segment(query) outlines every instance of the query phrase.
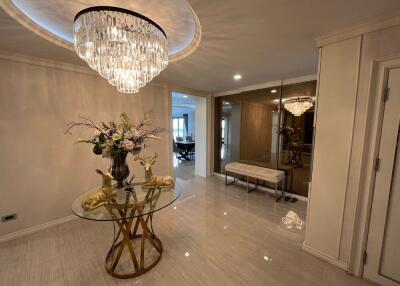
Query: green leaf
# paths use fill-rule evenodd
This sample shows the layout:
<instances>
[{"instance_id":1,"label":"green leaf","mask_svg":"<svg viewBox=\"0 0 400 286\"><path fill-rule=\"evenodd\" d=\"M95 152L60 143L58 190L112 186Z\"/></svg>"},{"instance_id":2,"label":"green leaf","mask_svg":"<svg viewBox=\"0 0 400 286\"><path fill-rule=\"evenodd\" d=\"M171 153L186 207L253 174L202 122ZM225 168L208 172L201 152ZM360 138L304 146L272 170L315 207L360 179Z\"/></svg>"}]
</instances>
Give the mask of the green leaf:
<instances>
[{"instance_id":1,"label":"green leaf","mask_svg":"<svg viewBox=\"0 0 400 286\"><path fill-rule=\"evenodd\" d=\"M90 140L80 139L79 140L74 143L74 144L85 143L89 143L94 144L93 141Z\"/></svg>"}]
</instances>

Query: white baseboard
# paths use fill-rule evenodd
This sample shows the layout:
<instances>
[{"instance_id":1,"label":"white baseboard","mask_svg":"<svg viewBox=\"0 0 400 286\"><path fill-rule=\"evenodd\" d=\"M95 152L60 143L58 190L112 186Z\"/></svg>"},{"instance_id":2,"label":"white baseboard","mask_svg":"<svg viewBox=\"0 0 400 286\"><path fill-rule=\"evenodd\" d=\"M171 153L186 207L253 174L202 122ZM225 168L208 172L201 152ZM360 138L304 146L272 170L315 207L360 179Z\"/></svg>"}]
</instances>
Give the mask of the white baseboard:
<instances>
[{"instance_id":1,"label":"white baseboard","mask_svg":"<svg viewBox=\"0 0 400 286\"><path fill-rule=\"evenodd\" d=\"M12 233L0 236L0 243L8 241L22 237L31 234L47 229L51 228L60 224L73 220L77 218L78 217L74 215L70 215L65 217L52 221L39 225L23 229L19 231Z\"/></svg>"},{"instance_id":2,"label":"white baseboard","mask_svg":"<svg viewBox=\"0 0 400 286\"><path fill-rule=\"evenodd\" d=\"M308 198L295 194L289 192L285 192L285 194L291 197L293 197L301 201L308 202ZM275 190L261 186L257 186L257 189L265 192L272 195L275 195ZM248 185L246 184L248 183L240 180L237 180L237 184L244 186ZM223 174L217 173L215 172L212 174L218 177L225 178L225 175ZM231 178L233 177L229 176L227 177Z\"/></svg>"},{"instance_id":3,"label":"white baseboard","mask_svg":"<svg viewBox=\"0 0 400 286\"><path fill-rule=\"evenodd\" d=\"M306 245L305 242L303 242L302 247L303 250L319 258L336 266L347 272L348 270L348 264L335 258L325 254L320 251Z\"/></svg>"}]
</instances>

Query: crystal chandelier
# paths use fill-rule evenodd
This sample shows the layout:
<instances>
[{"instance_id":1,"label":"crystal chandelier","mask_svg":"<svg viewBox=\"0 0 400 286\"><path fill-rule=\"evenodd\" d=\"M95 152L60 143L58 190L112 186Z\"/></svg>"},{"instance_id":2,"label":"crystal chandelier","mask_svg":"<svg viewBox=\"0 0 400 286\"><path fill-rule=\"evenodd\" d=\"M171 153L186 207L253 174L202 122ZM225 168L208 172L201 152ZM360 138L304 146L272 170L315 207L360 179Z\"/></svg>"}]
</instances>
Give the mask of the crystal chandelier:
<instances>
[{"instance_id":1,"label":"crystal chandelier","mask_svg":"<svg viewBox=\"0 0 400 286\"><path fill-rule=\"evenodd\" d=\"M75 16L73 30L75 46L75 50L79 57L86 61L91 68L97 71L100 75L108 80L110 84L116 86L118 91L126 93L135 93L149 82L163 70L168 65L168 47L166 34L160 26L151 20L142 15L132 11L115 7L101 6L87 8L81 11Z\"/></svg>"},{"instance_id":2,"label":"crystal chandelier","mask_svg":"<svg viewBox=\"0 0 400 286\"><path fill-rule=\"evenodd\" d=\"M284 108L294 115L295 116L300 116L306 111L313 106L313 104L312 99L308 98L296 98L298 99L289 100L285 101L284 106Z\"/></svg>"}]
</instances>

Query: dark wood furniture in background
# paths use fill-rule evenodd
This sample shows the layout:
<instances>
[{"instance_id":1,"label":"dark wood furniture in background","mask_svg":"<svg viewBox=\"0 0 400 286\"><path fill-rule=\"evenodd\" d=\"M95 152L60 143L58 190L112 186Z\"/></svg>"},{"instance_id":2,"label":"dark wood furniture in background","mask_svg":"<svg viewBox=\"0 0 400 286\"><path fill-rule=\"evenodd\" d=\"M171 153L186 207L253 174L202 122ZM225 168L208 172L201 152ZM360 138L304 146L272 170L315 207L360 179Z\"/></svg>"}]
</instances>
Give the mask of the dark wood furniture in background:
<instances>
[{"instance_id":1,"label":"dark wood furniture in background","mask_svg":"<svg viewBox=\"0 0 400 286\"><path fill-rule=\"evenodd\" d=\"M179 141L175 143L178 149L182 150L182 152L180 154L182 159L189 161L193 160L194 159L195 151L195 142L193 141Z\"/></svg>"}]
</instances>

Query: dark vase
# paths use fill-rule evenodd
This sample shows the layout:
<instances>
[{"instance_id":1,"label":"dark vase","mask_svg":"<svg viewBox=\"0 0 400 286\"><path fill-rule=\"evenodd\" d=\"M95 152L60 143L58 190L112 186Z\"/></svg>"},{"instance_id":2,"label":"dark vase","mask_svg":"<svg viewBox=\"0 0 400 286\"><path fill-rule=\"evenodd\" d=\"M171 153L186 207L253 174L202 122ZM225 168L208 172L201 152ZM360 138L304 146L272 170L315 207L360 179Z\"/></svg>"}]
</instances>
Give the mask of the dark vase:
<instances>
[{"instance_id":1,"label":"dark vase","mask_svg":"<svg viewBox=\"0 0 400 286\"><path fill-rule=\"evenodd\" d=\"M126 163L126 158L128 153L124 152L117 152L112 155L111 159L111 163L110 170L111 174L117 182L117 187L122 187L124 184L124 180L128 177L130 172L129 169L128 165Z\"/></svg>"}]
</instances>

